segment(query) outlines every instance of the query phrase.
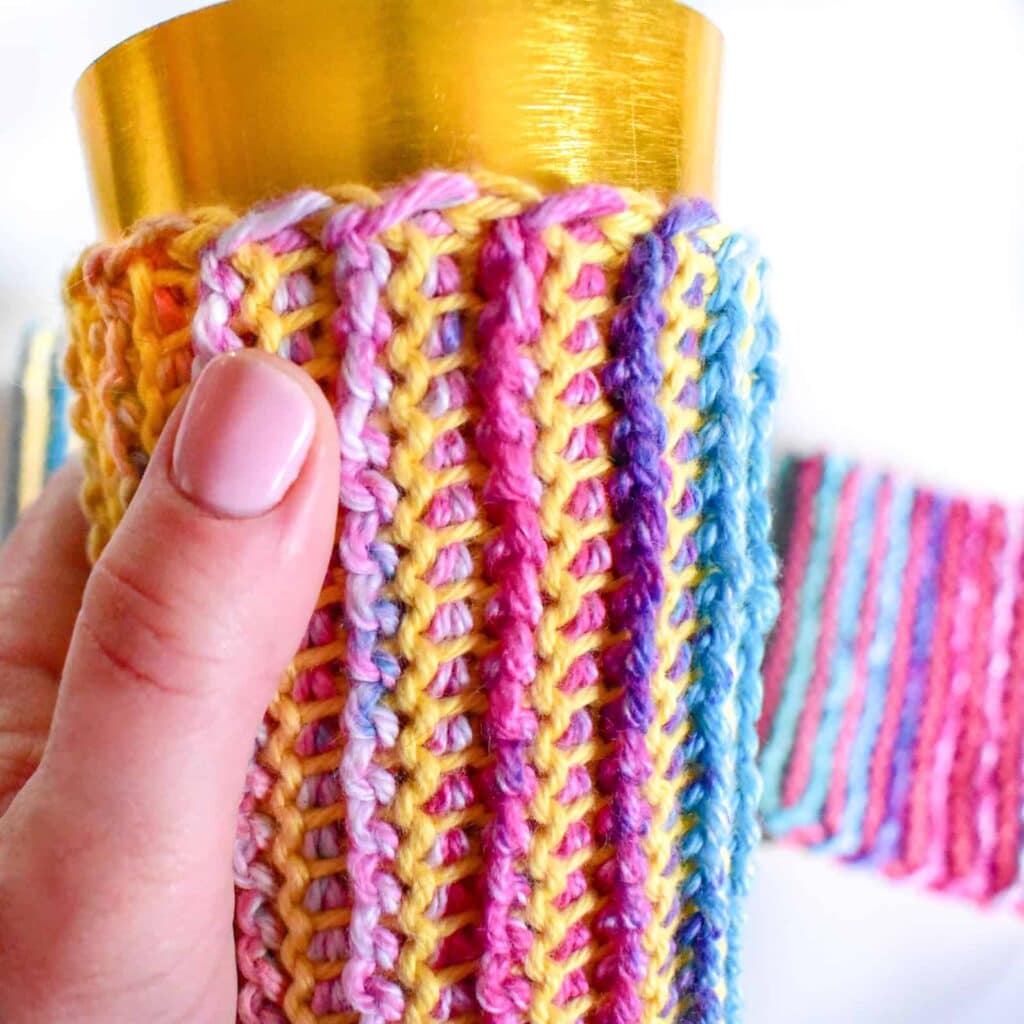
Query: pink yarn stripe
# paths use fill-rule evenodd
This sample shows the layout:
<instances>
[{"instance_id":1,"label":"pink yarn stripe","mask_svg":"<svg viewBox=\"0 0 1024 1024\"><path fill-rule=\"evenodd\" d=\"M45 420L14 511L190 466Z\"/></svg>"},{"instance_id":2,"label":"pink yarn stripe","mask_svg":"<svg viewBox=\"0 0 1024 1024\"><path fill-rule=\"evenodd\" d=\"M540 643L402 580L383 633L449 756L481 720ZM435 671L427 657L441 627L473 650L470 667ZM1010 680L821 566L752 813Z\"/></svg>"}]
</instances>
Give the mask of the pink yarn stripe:
<instances>
[{"instance_id":1,"label":"pink yarn stripe","mask_svg":"<svg viewBox=\"0 0 1024 1024\"><path fill-rule=\"evenodd\" d=\"M813 673L808 686L804 707L794 743L787 775L783 785L783 807L792 806L802 797L809 780L817 735L828 687L838 629L838 607L845 580L851 533L856 514L861 478L861 471L855 467L844 479L840 490L828 579L822 599L820 615L820 626Z\"/></svg>"},{"instance_id":2,"label":"pink yarn stripe","mask_svg":"<svg viewBox=\"0 0 1024 1024\"><path fill-rule=\"evenodd\" d=\"M880 482L876 502L876 517L867 570L867 575L860 613L860 623L855 645L851 690L836 743L831 781L823 815L824 832L826 836L833 836L840 830L846 803L849 760L866 698L868 661L878 619L880 604L880 582L889 540L888 530L892 493L892 479L885 476ZM820 834L815 839L825 838Z\"/></svg>"},{"instance_id":3,"label":"pink yarn stripe","mask_svg":"<svg viewBox=\"0 0 1024 1024\"><path fill-rule=\"evenodd\" d=\"M980 900L986 900L998 891L993 886L995 870L994 859L997 840L997 814L1000 796L1000 782L998 771L1000 752L1006 743L1007 725L1004 715L1010 667L1010 647L1017 569L1021 548L1021 535L1016 523L1010 523L1005 511L992 508L1002 520L1005 537L995 568L997 587L992 608L991 653L983 698L984 731L985 739L980 753L977 783L979 796L977 816L978 852L971 874L965 881L965 893Z\"/></svg>"},{"instance_id":4,"label":"pink yarn stripe","mask_svg":"<svg viewBox=\"0 0 1024 1024\"><path fill-rule=\"evenodd\" d=\"M379 535L392 519L399 495L387 472L391 452L389 438L373 416L386 407L391 382L379 359L394 329L382 293L392 270L391 255L377 237L390 226L476 196L475 184L463 175L430 172L388 195L378 208L350 205L334 213L323 227L323 248L335 254L334 283L339 305L331 324L342 356L337 381L336 409L341 443L340 501L342 510L339 550L345 577L344 613L347 633L346 668L351 686L343 717L345 739L339 771L345 792L352 907L348 933L349 955L342 974L343 1005L324 1006L322 1010L356 1009L364 1024L380 1024L401 1019L405 994L392 976L400 945L398 938L381 920L397 911L401 892L393 867L399 837L380 812L395 798L395 778L380 762L381 752L394 746L399 728L398 718L386 699L396 683L400 665L381 643L397 629L399 611L381 596L397 561L397 551Z\"/></svg>"},{"instance_id":5,"label":"pink yarn stripe","mask_svg":"<svg viewBox=\"0 0 1024 1024\"><path fill-rule=\"evenodd\" d=\"M585 186L542 200L520 217L496 221L479 257L479 282L487 302L477 322L481 357L476 381L485 408L477 427L478 451L491 470L481 498L497 536L484 547L484 571L497 590L485 613L485 624L496 645L493 653L482 660L482 677L490 698L483 729L495 762L484 781L485 795L494 816L484 831L484 943L476 994L488 1020L507 1022L521 1020L530 1002L530 986L522 967L533 937L517 911L528 899L530 883L523 862L530 845L529 804L536 789L536 776L527 752L537 729L536 715L527 700L536 672L535 633L542 611L539 575L548 553L539 518L541 484L532 467L537 430L529 404L540 374L528 351L539 337L541 326L539 286L547 265L547 252L540 233L553 224L574 225L624 209L620 192L606 186Z\"/></svg>"},{"instance_id":6,"label":"pink yarn stripe","mask_svg":"<svg viewBox=\"0 0 1024 1024\"><path fill-rule=\"evenodd\" d=\"M928 838L930 834L931 806L930 799L931 779L935 764L935 751L947 706L952 679L952 640L959 589L969 511L965 501L955 501L950 506L945 544L940 561L939 595L936 604L932 654L920 727L917 736L911 785L907 803L904 838L900 855L890 868L890 874L901 875L916 872L924 863Z\"/></svg>"},{"instance_id":7,"label":"pink yarn stripe","mask_svg":"<svg viewBox=\"0 0 1024 1024\"><path fill-rule=\"evenodd\" d=\"M982 548L977 581L978 595L968 667L968 684L950 778L949 813L950 842L947 857L947 877L960 880L969 874L978 851L978 774L985 727L983 702L989 681L992 623L997 584L996 565L1006 543L1006 514L996 505L986 510L978 529L983 531Z\"/></svg>"},{"instance_id":8,"label":"pink yarn stripe","mask_svg":"<svg viewBox=\"0 0 1024 1024\"><path fill-rule=\"evenodd\" d=\"M885 706L873 753L868 785L869 790L861 837L861 854L869 853L874 847L878 832L887 810L892 759L904 703L915 613L916 597L922 574L924 548L927 540L931 499L928 494L917 493L912 510L908 555L902 596L894 640Z\"/></svg>"},{"instance_id":9,"label":"pink yarn stripe","mask_svg":"<svg viewBox=\"0 0 1024 1024\"><path fill-rule=\"evenodd\" d=\"M792 528L782 576L780 612L772 639L768 646L764 667L764 694L762 712L758 727L760 742L765 742L782 696L783 685L789 665L801 616L800 599L808 564L815 523L815 499L821 484L824 468L824 458L819 457L800 464L795 484L792 511Z\"/></svg>"},{"instance_id":10,"label":"pink yarn stripe","mask_svg":"<svg viewBox=\"0 0 1024 1024\"><path fill-rule=\"evenodd\" d=\"M948 852L950 838L949 799L955 751L968 690L971 684L970 665L973 634L977 626L979 594L978 580L984 540L983 531L976 508L968 506L969 512L967 522L964 555L957 591L957 602L953 624L951 663L951 678L944 720L935 746L933 772L929 788L929 798L932 826L925 860L919 875L928 884L941 889L947 880Z\"/></svg>"},{"instance_id":11,"label":"pink yarn stripe","mask_svg":"<svg viewBox=\"0 0 1024 1024\"><path fill-rule=\"evenodd\" d=\"M279 881L263 858L273 842L274 828L269 818L259 812L260 803L269 795L273 782L270 772L254 756L248 767L243 797L237 817L233 859L235 894L236 957L240 978L237 1009L239 1024L276 1024L283 1019L278 1008L289 983L273 952L279 949L283 936L283 929L274 907ZM257 742L257 750L266 745L267 727L263 722Z\"/></svg>"},{"instance_id":12,"label":"pink yarn stripe","mask_svg":"<svg viewBox=\"0 0 1024 1024\"><path fill-rule=\"evenodd\" d=\"M1018 875L1021 841L1021 816L1024 749L1024 539L1024 522L1018 512L1013 530L1018 539L1018 552L1012 568L1013 606L1011 634L1008 645L1009 658L1002 710L1004 729L996 772L998 789L997 832L993 861L993 890L1001 891L1010 886Z\"/></svg>"},{"instance_id":13,"label":"pink yarn stripe","mask_svg":"<svg viewBox=\"0 0 1024 1024\"><path fill-rule=\"evenodd\" d=\"M529 883L522 866L530 841L528 806L537 784L527 753L538 723L526 697L537 672L534 635L542 610L539 576L547 555L539 518L541 484L532 467L537 430L529 405L538 381L538 369L528 353L540 333L539 285L548 257L538 232L527 227L519 217L496 222L479 257L480 284L486 300L478 321L480 360L477 382L484 408L476 432L478 449L490 471L481 495L496 536L484 547L484 569L496 591L485 611L485 625L496 646L481 662L482 678L490 698L483 729L495 763L482 782L493 817L484 830L484 941L476 992L487 1020L502 1024L523 1020L530 1001L530 986L521 969L532 938L526 923L514 913L529 898Z\"/></svg>"}]
</instances>

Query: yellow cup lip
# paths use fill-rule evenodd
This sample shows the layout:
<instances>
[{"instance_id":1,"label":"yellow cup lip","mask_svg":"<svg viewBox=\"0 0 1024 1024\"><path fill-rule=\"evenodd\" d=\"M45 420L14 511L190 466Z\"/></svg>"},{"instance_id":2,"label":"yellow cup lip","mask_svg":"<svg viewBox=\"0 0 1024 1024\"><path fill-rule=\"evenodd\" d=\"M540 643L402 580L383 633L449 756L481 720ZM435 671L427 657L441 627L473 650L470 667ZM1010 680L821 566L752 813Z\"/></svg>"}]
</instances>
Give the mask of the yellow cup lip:
<instances>
[{"instance_id":1,"label":"yellow cup lip","mask_svg":"<svg viewBox=\"0 0 1024 1024\"><path fill-rule=\"evenodd\" d=\"M672 0L231 0L156 24L111 48L86 68L75 87L75 105L100 232L112 237L143 217L219 203L237 207L305 185L324 187L353 181L380 187L432 166L477 167L525 178L547 189L594 180L667 194L680 192L714 198L716 127L722 36L705 16Z\"/></svg>"}]
</instances>

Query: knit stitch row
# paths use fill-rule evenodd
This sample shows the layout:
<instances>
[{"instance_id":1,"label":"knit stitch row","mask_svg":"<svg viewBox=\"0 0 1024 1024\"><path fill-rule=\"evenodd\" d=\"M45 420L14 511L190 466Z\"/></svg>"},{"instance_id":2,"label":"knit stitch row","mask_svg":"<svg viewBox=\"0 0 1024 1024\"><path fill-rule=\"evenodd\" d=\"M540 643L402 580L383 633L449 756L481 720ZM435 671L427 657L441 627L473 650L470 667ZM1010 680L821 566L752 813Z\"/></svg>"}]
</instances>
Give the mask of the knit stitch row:
<instances>
[{"instance_id":1,"label":"knit stitch row","mask_svg":"<svg viewBox=\"0 0 1024 1024\"><path fill-rule=\"evenodd\" d=\"M669 1015L699 1024L736 1021L741 912L758 795L754 760L761 646L775 609L766 497L767 420L774 392L774 326L764 304L763 263L749 242L723 229L706 203L686 201L666 209L651 197L593 184L546 196L518 181L434 170L381 195L359 187L293 193L238 215L219 209L143 223L118 244L88 253L69 283L74 424L83 437L94 557L119 522L170 411L208 360L238 347L256 346L304 367L334 407L342 450L337 543L308 632L257 737L239 818L236 866L240 1022L312 1024L454 1021L651 1024ZM993 709L965 708L964 733Z\"/></svg>"},{"instance_id":2,"label":"knit stitch row","mask_svg":"<svg viewBox=\"0 0 1024 1024\"><path fill-rule=\"evenodd\" d=\"M765 663L766 700L761 720L765 823L770 833L872 865L887 875L985 902L1012 899L1019 886L1022 830L1021 789L1024 761L1024 512L997 504L948 497L831 456L792 462L783 473L780 498L786 537L781 612Z\"/></svg>"}]
</instances>

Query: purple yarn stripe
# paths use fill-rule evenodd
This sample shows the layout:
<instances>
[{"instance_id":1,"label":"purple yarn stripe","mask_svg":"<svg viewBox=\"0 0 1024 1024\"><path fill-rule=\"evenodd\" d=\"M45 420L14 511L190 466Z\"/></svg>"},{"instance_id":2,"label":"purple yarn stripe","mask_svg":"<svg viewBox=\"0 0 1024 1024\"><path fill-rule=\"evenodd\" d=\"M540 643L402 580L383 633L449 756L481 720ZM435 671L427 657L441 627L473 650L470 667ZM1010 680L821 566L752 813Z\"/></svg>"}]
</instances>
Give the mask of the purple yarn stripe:
<instances>
[{"instance_id":1,"label":"purple yarn stripe","mask_svg":"<svg viewBox=\"0 0 1024 1024\"><path fill-rule=\"evenodd\" d=\"M662 567L668 538L666 504L669 491L669 471L666 460L667 425L658 404L663 372L656 348L666 320L661 296L675 269L676 257L673 243L652 232L639 239L632 249L620 283L619 307L610 330L610 361L603 374L603 386L618 416L611 433L611 454L616 467L610 486L611 511L619 525L611 544L615 570L626 582L609 597L609 626L628 637L607 652L604 663L607 679L622 692L604 709L602 725L604 733L617 749L601 766L601 786L612 795L610 840L615 843L612 912L615 924L610 997L597 1017L604 1024L623 1024L643 1018L640 988L648 969L644 938L653 911L646 891L648 867L643 841L651 825L651 809L643 792L653 769L647 738L655 715L650 681L659 661L655 634L665 589Z\"/></svg>"}]
</instances>

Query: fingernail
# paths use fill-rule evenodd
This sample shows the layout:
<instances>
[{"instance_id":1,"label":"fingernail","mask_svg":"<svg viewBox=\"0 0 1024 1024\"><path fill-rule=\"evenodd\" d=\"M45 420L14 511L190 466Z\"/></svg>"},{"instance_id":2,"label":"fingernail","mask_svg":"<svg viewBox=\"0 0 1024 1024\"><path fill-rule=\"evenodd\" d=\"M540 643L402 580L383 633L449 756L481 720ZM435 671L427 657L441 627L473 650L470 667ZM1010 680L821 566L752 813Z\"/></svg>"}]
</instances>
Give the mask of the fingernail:
<instances>
[{"instance_id":1,"label":"fingernail","mask_svg":"<svg viewBox=\"0 0 1024 1024\"><path fill-rule=\"evenodd\" d=\"M175 440L172 462L173 475L179 489L196 502L214 512L237 519L264 514L279 503L297 477L307 456L315 429L315 411L304 389L272 360L243 352L216 358L201 372L191 394Z\"/></svg>"}]
</instances>

